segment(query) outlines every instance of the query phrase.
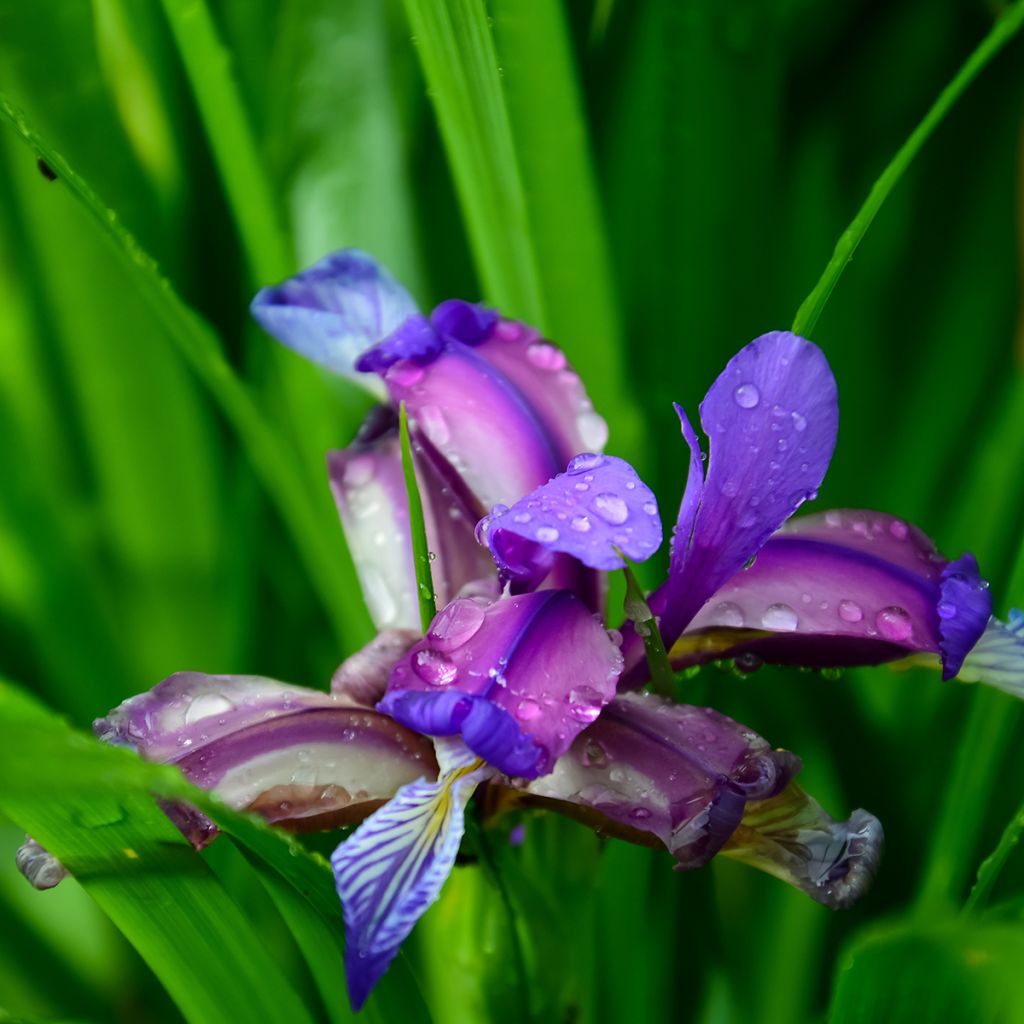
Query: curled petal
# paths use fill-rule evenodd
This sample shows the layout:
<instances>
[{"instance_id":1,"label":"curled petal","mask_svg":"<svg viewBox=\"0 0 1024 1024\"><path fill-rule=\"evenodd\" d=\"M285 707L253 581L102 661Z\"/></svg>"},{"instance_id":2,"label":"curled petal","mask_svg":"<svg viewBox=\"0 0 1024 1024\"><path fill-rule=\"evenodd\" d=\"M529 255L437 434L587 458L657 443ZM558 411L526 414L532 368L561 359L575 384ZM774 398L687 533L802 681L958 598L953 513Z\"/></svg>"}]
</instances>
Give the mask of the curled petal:
<instances>
[{"instance_id":1,"label":"curled petal","mask_svg":"<svg viewBox=\"0 0 1024 1024\"><path fill-rule=\"evenodd\" d=\"M543 577L534 568L535 561L550 552L564 552L593 569L608 570L624 567L619 552L634 560L643 561L656 551L663 537L655 496L626 461L615 457L583 453L571 459L566 470L510 507L498 506L480 525L503 579Z\"/></svg>"},{"instance_id":2,"label":"curled petal","mask_svg":"<svg viewBox=\"0 0 1024 1024\"><path fill-rule=\"evenodd\" d=\"M734 356L709 391L701 406L701 423L709 439L709 466L689 545L676 545L664 599L662 626L666 644L670 646L708 598L758 551L771 534L806 500L814 496L827 469L835 444L838 421L836 385L825 357L815 345L789 332L775 332L759 337ZM687 516L691 502L683 500Z\"/></svg>"},{"instance_id":3,"label":"curled petal","mask_svg":"<svg viewBox=\"0 0 1024 1024\"><path fill-rule=\"evenodd\" d=\"M892 516L860 510L835 510L793 521L764 544L755 561L726 581L702 608L672 649L674 663L684 665L745 652L773 662L818 667L881 663L916 653L943 654L945 679L955 674L963 657L978 638L989 616L990 598L971 555L948 564L921 531Z\"/></svg>"},{"instance_id":4,"label":"curled petal","mask_svg":"<svg viewBox=\"0 0 1024 1024\"><path fill-rule=\"evenodd\" d=\"M417 312L416 305L408 294L387 271L366 254L354 249L346 249L332 254L310 268L278 285L262 288L251 304L251 313L260 326L279 341L308 358L382 395L383 391L377 378L360 374L355 369L356 359L363 351L394 332L406 319Z\"/></svg>"},{"instance_id":5,"label":"curled petal","mask_svg":"<svg viewBox=\"0 0 1024 1024\"><path fill-rule=\"evenodd\" d=\"M500 599L490 604L469 597L456 600L437 615L426 636L396 666L379 709L414 730L433 735L461 735L469 748L508 775L531 777L545 773L584 727L593 721L612 696L623 663L618 649L584 604L568 592L551 590Z\"/></svg>"},{"instance_id":6,"label":"curled petal","mask_svg":"<svg viewBox=\"0 0 1024 1024\"><path fill-rule=\"evenodd\" d=\"M39 891L55 888L69 873L60 862L35 840L27 835L25 841L19 848L15 858L17 868L30 884Z\"/></svg>"},{"instance_id":7,"label":"curled petal","mask_svg":"<svg viewBox=\"0 0 1024 1024\"><path fill-rule=\"evenodd\" d=\"M344 697L296 687L260 677L209 676L198 673L178 673L146 693L129 699L94 726L101 739L130 746L147 760L175 763L196 786L216 793L230 806L259 813L269 820L299 830L326 828L359 820L413 778L433 775L436 769L431 743L371 709L348 707ZM205 819L189 808L175 803L164 808L194 845L204 845L211 836Z\"/></svg>"},{"instance_id":8,"label":"curled petal","mask_svg":"<svg viewBox=\"0 0 1024 1024\"><path fill-rule=\"evenodd\" d=\"M418 919L436 899L455 862L464 828L464 809L475 788L492 771L472 757L443 759L444 770L436 783L420 780L404 786L389 803L369 817L334 853L331 859L346 926L345 966L350 1002L357 1011L385 971Z\"/></svg>"},{"instance_id":9,"label":"curled petal","mask_svg":"<svg viewBox=\"0 0 1024 1024\"><path fill-rule=\"evenodd\" d=\"M661 842L683 869L699 867L712 858L739 825L748 801L763 800L779 793L801 766L798 758L788 752L772 750L759 735L712 709L678 705L646 692L618 696L591 727L577 737L568 753L560 758L551 774L530 783L525 792L530 796L559 802L559 809L584 819L598 829L639 842Z\"/></svg>"},{"instance_id":10,"label":"curled petal","mask_svg":"<svg viewBox=\"0 0 1024 1024\"><path fill-rule=\"evenodd\" d=\"M393 365L407 359L417 365L425 365L437 357L443 347L443 342L426 317L417 313L407 318L390 334L360 356L355 365L358 372L383 374Z\"/></svg>"},{"instance_id":11,"label":"curled petal","mask_svg":"<svg viewBox=\"0 0 1024 1024\"><path fill-rule=\"evenodd\" d=\"M768 800L749 803L740 825L723 848L722 853L766 872L800 889L820 903L834 909L850 907L868 889L875 875L884 845L883 829L877 818L863 810L855 810L847 821L835 822L797 783L791 783L783 792Z\"/></svg>"},{"instance_id":12,"label":"curled petal","mask_svg":"<svg viewBox=\"0 0 1024 1024\"><path fill-rule=\"evenodd\" d=\"M980 639L966 657L958 674L959 681L984 683L1017 697L1024 697L1024 612L1011 610L1008 623L992 617Z\"/></svg>"}]
</instances>

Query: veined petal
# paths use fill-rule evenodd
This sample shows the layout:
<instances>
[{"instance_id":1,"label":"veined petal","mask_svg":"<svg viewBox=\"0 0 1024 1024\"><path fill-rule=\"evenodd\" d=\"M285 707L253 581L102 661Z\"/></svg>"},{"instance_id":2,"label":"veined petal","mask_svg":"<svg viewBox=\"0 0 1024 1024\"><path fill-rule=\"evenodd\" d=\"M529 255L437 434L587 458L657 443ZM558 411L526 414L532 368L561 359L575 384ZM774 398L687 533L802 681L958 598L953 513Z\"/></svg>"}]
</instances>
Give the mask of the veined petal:
<instances>
[{"instance_id":1,"label":"veined petal","mask_svg":"<svg viewBox=\"0 0 1024 1024\"><path fill-rule=\"evenodd\" d=\"M701 407L701 423L709 439L710 455L707 476L688 548L677 545L665 593L662 628L666 644L670 646L708 598L761 548L770 535L807 499L814 496L827 469L835 444L838 420L836 385L825 357L815 345L788 332L775 332L759 337L734 356L709 391Z\"/></svg>"},{"instance_id":2,"label":"veined petal","mask_svg":"<svg viewBox=\"0 0 1024 1024\"><path fill-rule=\"evenodd\" d=\"M148 760L175 764L197 786L215 792L230 806L259 813L269 820L301 831L357 822L410 780L434 774L436 767L430 742L373 710L348 706L344 698L263 678L179 673L143 694L129 699L93 726L101 740L130 746ZM190 840L202 842L209 837L192 809L171 804L165 809Z\"/></svg>"},{"instance_id":3,"label":"veined petal","mask_svg":"<svg viewBox=\"0 0 1024 1024\"><path fill-rule=\"evenodd\" d=\"M743 820L723 848L722 853L768 873L800 889L817 901L833 909L850 907L867 890L874 878L884 845L883 829L877 818L862 809L855 810L847 821L836 822L797 784L791 782L783 792L772 798L748 804Z\"/></svg>"},{"instance_id":4,"label":"veined petal","mask_svg":"<svg viewBox=\"0 0 1024 1024\"><path fill-rule=\"evenodd\" d=\"M446 756L441 751L442 773L436 783L420 780L404 786L389 803L369 817L334 853L331 859L346 926L345 969L352 1009L358 1010L387 968L418 919L436 899L455 862L464 828L464 809L476 786L493 772L472 755Z\"/></svg>"},{"instance_id":5,"label":"veined petal","mask_svg":"<svg viewBox=\"0 0 1024 1024\"><path fill-rule=\"evenodd\" d=\"M418 312L414 301L386 270L366 254L354 249L345 249L328 256L310 268L278 285L262 288L251 304L251 313L260 326L279 341L308 358L350 379L382 397L384 392L377 377L360 374L355 369L355 362L360 353L392 333L409 317Z\"/></svg>"},{"instance_id":6,"label":"veined petal","mask_svg":"<svg viewBox=\"0 0 1024 1024\"><path fill-rule=\"evenodd\" d=\"M518 578L530 581L546 574L545 563L539 573L533 566L549 552L566 553L589 567L606 571L624 567L617 549L633 560L643 561L656 551L663 535L655 496L626 461L610 456L583 453L571 459L566 470L509 507L499 506L477 528L487 541L503 582ZM509 534L528 544L509 542Z\"/></svg>"},{"instance_id":7,"label":"veined petal","mask_svg":"<svg viewBox=\"0 0 1024 1024\"><path fill-rule=\"evenodd\" d=\"M770 662L818 667L875 664L917 653L943 654L944 678L951 678L981 633L990 611L990 597L971 555L949 564L920 530L892 516L861 510L835 510L792 521L763 545L754 563L732 575L706 603L671 650L674 664L685 665L748 652Z\"/></svg>"},{"instance_id":8,"label":"veined petal","mask_svg":"<svg viewBox=\"0 0 1024 1024\"><path fill-rule=\"evenodd\" d=\"M1019 698L1024 696L1024 613L1015 609L1010 612L1008 623L992 617L980 639L966 656L957 677L961 682L979 682L987 684Z\"/></svg>"},{"instance_id":9,"label":"veined petal","mask_svg":"<svg viewBox=\"0 0 1024 1024\"><path fill-rule=\"evenodd\" d=\"M712 709L678 705L646 692L618 696L559 760L550 775L532 781L524 792L530 796L559 802L558 809L578 817L599 829L637 842L664 845L683 869L697 868L711 859L740 823L748 801L766 799L780 792L800 767L800 760L788 752L772 750L766 741L752 731Z\"/></svg>"},{"instance_id":10,"label":"veined petal","mask_svg":"<svg viewBox=\"0 0 1024 1024\"><path fill-rule=\"evenodd\" d=\"M416 731L434 735L461 735L469 748L508 775L531 777L547 772L580 731L597 717L603 707L612 697L623 662L619 650L586 606L569 592L550 590L504 598L490 604L476 599L460 598L438 613L425 638L397 663L379 709Z\"/></svg>"}]
</instances>

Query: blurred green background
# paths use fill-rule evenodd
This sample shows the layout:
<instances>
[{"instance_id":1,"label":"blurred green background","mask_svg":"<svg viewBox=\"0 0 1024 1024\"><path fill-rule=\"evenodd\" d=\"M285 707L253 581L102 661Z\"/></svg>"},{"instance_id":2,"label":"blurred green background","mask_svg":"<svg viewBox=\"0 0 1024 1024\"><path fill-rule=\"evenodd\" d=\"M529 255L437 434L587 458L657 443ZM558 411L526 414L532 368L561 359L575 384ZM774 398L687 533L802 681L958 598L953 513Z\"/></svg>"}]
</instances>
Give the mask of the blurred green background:
<instances>
[{"instance_id":1,"label":"blurred green background","mask_svg":"<svg viewBox=\"0 0 1024 1024\"><path fill-rule=\"evenodd\" d=\"M993 22L999 7L981 0L566 0L290 0L0 0L0 90L10 102L0 152L0 674L80 726L177 669L260 673L315 687L371 633L324 477L324 451L350 441L369 400L273 344L247 318L251 294L340 246L358 245L383 260L425 306L450 296L481 298L542 326L568 353L612 429L609 451L632 459L670 511L679 498L684 462L671 401L692 411L728 356L757 334L789 325L874 180ZM710 703L805 758L805 784L837 818L862 805L883 819L889 844L875 888L855 910L834 915L774 881L727 862L688 876L672 873L668 856L598 841L571 823L537 820L511 865L524 934L544 928L551 953L526 960L530 995L517 990L502 899L475 868L461 869L410 945L427 1012L437 1021L495 1020L768 1022L845 1020L1024 1020L1024 864L1011 859L984 914L952 925L976 870L1023 797L1020 707L1007 696L943 683L925 672L848 672L840 676L764 670L744 679L710 667L689 683L692 703ZM1016 39L980 75L891 194L813 332L839 378L842 431L819 505L879 508L921 524L950 556L973 549L994 587L997 614L1024 602L1024 391L1020 267L1024 40ZM0 1014L27 1021L176 1021L182 1016L151 970L74 881L39 896L13 870L21 832L0 817ZM316 1020L324 1016L288 928L245 859L225 842L206 856Z\"/></svg>"}]
</instances>

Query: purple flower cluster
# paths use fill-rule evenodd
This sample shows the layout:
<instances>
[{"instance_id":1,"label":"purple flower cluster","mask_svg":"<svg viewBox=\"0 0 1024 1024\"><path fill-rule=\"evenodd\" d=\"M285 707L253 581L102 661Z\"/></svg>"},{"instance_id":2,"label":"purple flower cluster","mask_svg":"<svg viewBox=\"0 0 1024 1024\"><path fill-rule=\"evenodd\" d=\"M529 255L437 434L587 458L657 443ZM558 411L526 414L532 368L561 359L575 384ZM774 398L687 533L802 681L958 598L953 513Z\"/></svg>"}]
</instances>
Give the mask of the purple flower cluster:
<instances>
[{"instance_id":1,"label":"purple flower cluster","mask_svg":"<svg viewBox=\"0 0 1024 1024\"><path fill-rule=\"evenodd\" d=\"M363 822L331 858L346 921L349 994L358 1009L454 866L468 800L479 785L491 789L496 810L537 805L561 811L621 838L666 848L682 869L698 867L720 852L781 876L827 906L848 906L870 883L882 846L881 826L864 810L835 822L794 781L802 762L712 709L682 705L642 690L649 677L637 626L606 630L604 573L650 556L661 546L662 526L655 496L626 462L602 453L608 431L563 353L531 328L466 301L448 300L426 317L388 273L363 253L348 250L255 297L252 313L266 330L300 353L368 386L382 400L351 447L328 455L330 482L378 637L340 667L327 694L259 678L180 673L124 703L96 724L98 733L151 759L178 764L188 778L236 806L299 830ZM673 532L668 576L648 599L675 668L736 656L815 667L879 663L909 656L934 660L944 672L1019 693L1024 685L1024 624L991 619L991 598L972 555L948 562L918 528L880 513L840 510L789 520L817 492L835 447L838 416L835 380L820 349L794 334L774 331L743 347L712 385L699 411L708 457L683 410L677 407L687 454L684 492ZM402 402L408 411L439 612L421 635L395 411ZM198 845L213 833L186 808L171 808Z\"/></svg>"}]
</instances>

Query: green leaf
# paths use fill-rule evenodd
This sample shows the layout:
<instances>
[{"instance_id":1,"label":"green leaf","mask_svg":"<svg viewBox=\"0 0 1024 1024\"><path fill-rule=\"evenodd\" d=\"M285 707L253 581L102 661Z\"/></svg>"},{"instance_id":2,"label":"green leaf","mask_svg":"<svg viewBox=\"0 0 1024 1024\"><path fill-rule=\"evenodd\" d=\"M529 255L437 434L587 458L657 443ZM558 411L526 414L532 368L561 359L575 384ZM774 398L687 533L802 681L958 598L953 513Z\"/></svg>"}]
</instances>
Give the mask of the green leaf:
<instances>
[{"instance_id":1,"label":"green leaf","mask_svg":"<svg viewBox=\"0 0 1024 1024\"><path fill-rule=\"evenodd\" d=\"M1024 929L1015 926L969 925L957 922L925 928L895 926L879 929L856 942L841 958L829 1015L830 1024L948 1024L1008 1024L1024 1020L1024 976L1019 969L1024 952Z\"/></svg>"},{"instance_id":2,"label":"green leaf","mask_svg":"<svg viewBox=\"0 0 1024 1024\"><path fill-rule=\"evenodd\" d=\"M429 548L426 531L423 507L416 478L411 447L406 406L404 402L400 405L400 438L402 465L407 497L414 566L417 583L417 592L422 630L425 634L436 613L436 597L432 578Z\"/></svg>"}]
</instances>

